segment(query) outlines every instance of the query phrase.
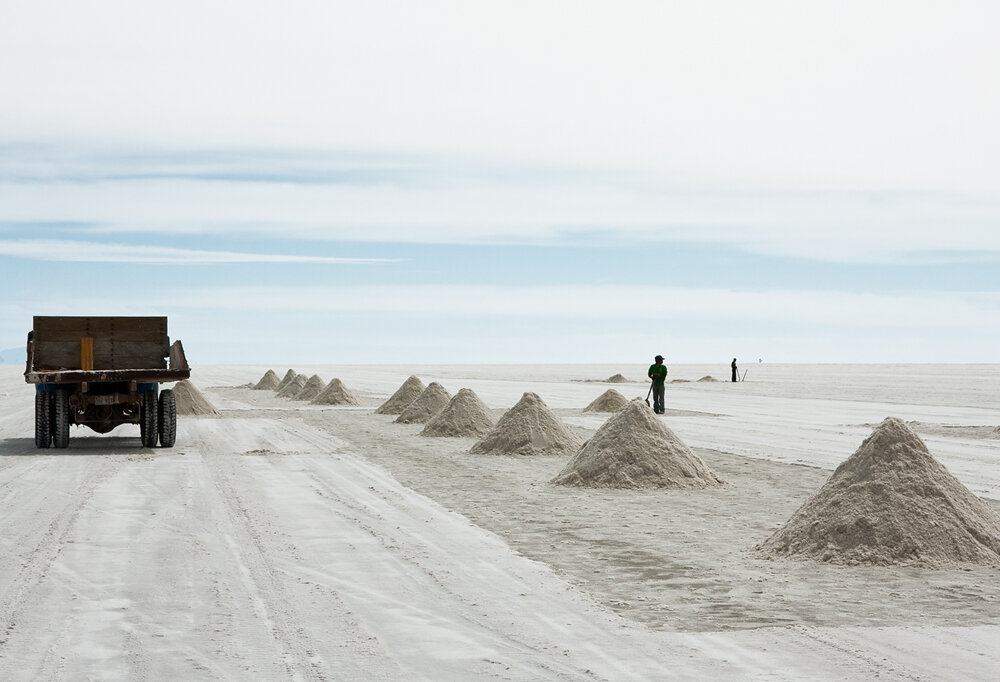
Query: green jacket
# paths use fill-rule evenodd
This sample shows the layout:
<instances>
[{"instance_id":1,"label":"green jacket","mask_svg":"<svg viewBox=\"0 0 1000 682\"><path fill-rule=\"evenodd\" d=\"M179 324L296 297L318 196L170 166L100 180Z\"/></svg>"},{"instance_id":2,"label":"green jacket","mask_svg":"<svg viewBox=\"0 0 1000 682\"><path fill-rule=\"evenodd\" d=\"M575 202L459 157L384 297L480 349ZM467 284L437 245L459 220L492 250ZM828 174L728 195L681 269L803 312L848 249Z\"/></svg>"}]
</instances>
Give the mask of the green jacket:
<instances>
[{"instance_id":1,"label":"green jacket","mask_svg":"<svg viewBox=\"0 0 1000 682\"><path fill-rule=\"evenodd\" d=\"M664 385L668 370L666 365L660 365L652 364L648 371L648 376L652 379L654 384L659 385Z\"/></svg>"}]
</instances>

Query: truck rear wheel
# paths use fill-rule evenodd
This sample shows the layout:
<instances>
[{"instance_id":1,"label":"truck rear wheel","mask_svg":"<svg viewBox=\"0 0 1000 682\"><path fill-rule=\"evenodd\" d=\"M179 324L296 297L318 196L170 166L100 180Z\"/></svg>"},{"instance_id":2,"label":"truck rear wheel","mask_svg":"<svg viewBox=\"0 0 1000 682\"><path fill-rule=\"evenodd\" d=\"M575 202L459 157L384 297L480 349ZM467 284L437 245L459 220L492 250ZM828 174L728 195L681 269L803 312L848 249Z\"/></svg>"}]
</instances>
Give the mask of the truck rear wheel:
<instances>
[{"instance_id":1,"label":"truck rear wheel","mask_svg":"<svg viewBox=\"0 0 1000 682\"><path fill-rule=\"evenodd\" d=\"M159 437L161 447L170 448L175 444L176 438L176 403L173 391L169 389L165 389L160 392L159 401Z\"/></svg>"},{"instance_id":2,"label":"truck rear wheel","mask_svg":"<svg viewBox=\"0 0 1000 682\"><path fill-rule=\"evenodd\" d=\"M52 415L51 416L52 407L51 394L43 391L37 391L35 397L35 443L37 448L49 448L52 437L51 429Z\"/></svg>"},{"instance_id":3,"label":"truck rear wheel","mask_svg":"<svg viewBox=\"0 0 1000 682\"><path fill-rule=\"evenodd\" d=\"M145 391L143 395L140 418L140 433L143 447L155 447L158 439L158 403L155 391Z\"/></svg>"},{"instance_id":4,"label":"truck rear wheel","mask_svg":"<svg viewBox=\"0 0 1000 682\"><path fill-rule=\"evenodd\" d=\"M70 434L70 419L69 392L62 390L58 390L53 397L53 418L52 431L53 447L58 448L64 448L68 447Z\"/></svg>"}]
</instances>

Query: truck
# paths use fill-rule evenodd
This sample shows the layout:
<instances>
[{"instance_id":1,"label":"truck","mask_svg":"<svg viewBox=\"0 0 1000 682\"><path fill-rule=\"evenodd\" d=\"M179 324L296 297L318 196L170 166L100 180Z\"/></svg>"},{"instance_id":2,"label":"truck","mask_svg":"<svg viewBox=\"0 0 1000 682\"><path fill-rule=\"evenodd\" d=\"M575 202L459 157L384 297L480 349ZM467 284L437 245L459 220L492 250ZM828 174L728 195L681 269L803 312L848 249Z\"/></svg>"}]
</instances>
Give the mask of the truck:
<instances>
[{"instance_id":1,"label":"truck","mask_svg":"<svg viewBox=\"0 0 1000 682\"><path fill-rule=\"evenodd\" d=\"M32 329L28 334L25 382L35 385L35 443L38 448L67 448L69 443L71 425L85 426L103 435L122 424L139 424L142 447L173 447L176 439L176 402L172 389L161 389L159 385L189 378L191 373L180 340L170 343L166 317L72 317L34 316Z\"/></svg>"}]
</instances>

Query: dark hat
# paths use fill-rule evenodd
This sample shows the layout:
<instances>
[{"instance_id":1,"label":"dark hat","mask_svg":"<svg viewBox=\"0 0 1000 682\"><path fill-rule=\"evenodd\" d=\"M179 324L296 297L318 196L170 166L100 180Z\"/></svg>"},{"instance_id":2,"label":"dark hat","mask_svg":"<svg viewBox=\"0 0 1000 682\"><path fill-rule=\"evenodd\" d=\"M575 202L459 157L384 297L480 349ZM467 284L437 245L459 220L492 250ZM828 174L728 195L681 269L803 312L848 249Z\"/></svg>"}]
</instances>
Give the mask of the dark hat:
<instances>
[{"instance_id":1,"label":"dark hat","mask_svg":"<svg viewBox=\"0 0 1000 682\"><path fill-rule=\"evenodd\" d=\"M664 359L662 355L656 355L654 358L654 360L662 360Z\"/></svg>"}]
</instances>

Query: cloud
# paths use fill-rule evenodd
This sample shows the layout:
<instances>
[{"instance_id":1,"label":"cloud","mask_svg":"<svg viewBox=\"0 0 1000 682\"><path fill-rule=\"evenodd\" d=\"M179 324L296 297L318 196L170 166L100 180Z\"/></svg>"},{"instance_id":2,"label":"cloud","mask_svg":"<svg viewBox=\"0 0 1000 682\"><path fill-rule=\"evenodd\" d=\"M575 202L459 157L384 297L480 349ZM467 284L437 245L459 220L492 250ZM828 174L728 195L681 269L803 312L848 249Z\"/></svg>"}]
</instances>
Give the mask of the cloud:
<instances>
[{"instance_id":1,"label":"cloud","mask_svg":"<svg viewBox=\"0 0 1000 682\"><path fill-rule=\"evenodd\" d=\"M37 240L0 240L0 255L35 260L63 262L87 262L194 265L230 263L309 263L332 264L369 264L395 262L394 259L362 258L341 258L331 257L210 251L157 246L148 246L78 241L41 239Z\"/></svg>"}]
</instances>

